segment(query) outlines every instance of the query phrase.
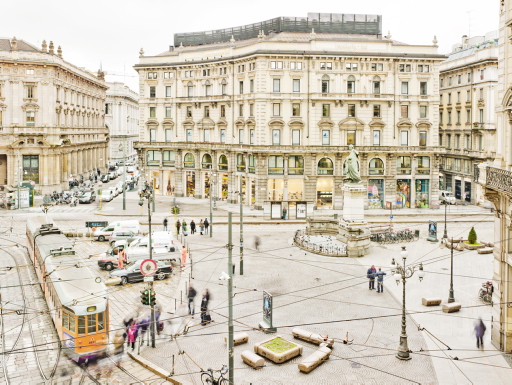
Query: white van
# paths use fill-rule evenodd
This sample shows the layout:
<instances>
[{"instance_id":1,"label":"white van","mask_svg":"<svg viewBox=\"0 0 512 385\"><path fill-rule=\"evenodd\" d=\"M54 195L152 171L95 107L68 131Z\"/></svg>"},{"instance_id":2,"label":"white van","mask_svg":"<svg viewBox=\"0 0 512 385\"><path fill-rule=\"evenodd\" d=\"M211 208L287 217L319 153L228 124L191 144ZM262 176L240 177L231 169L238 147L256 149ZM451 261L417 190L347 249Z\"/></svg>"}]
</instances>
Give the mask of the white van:
<instances>
[{"instance_id":1,"label":"white van","mask_svg":"<svg viewBox=\"0 0 512 385\"><path fill-rule=\"evenodd\" d=\"M97 229L93 234L94 235L94 239L100 241L104 241L108 239L111 234L115 231L123 230L127 230L131 231L135 233L140 233L140 224L138 220L127 220L125 221L120 221L111 223L107 226L101 229Z\"/></svg>"},{"instance_id":2,"label":"white van","mask_svg":"<svg viewBox=\"0 0 512 385\"><path fill-rule=\"evenodd\" d=\"M176 250L174 237L170 231L156 231L152 233L152 239L153 249L165 249L171 252ZM147 253L149 249L148 246L150 237L146 236L142 238L134 241L129 245L126 251L128 253L134 253L138 249Z\"/></svg>"},{"instance_id":3,"label":"white van","mask_svg":"<svg viewBox=\"0 0 512 385\"><path fill-rule=\"evenodd\" d=\"M109 271L118 267L118 255L119 249L125 247L126 241L119 241L113 246L108 249L107 252L96 255L98 265L101 269ZM179 261L180 256L177 252L169 252L165 249L154 249L152 255L153 259L158 260L162 260ZM147 249L144 254L143 249L139 249L137 253L126 254L128 264L139 259L149 259L149 253Z\"/></svg>"}]
</instances>

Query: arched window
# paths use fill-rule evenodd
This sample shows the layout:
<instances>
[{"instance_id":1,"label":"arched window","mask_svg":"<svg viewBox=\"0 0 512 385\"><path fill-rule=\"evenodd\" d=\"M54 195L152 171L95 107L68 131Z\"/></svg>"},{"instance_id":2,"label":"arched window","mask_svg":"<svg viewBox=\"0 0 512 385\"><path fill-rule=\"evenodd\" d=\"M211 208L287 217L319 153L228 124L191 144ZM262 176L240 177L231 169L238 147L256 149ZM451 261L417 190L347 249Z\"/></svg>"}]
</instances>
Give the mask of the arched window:
<instances>
[{"instance_id":1,"label":"arched window","mask_svg":"<svg viewBox=\"0 0 512 385\"><path fill-rule=\"evenodd\" d=\"M383 175L384 173L384 165L383 161L379 158L372 158L369 164L369 175Z\"/></svg>"},{"instance_id":2,"label":"arched window","mask_svg":"<svg viewBox=\"0 0 512 385\"><path fill-rule=\"evenodd\" d=\"M194 96L193 93L193 83L189 81L187 84L187 95L188 97L192 97Z\"/></svg>"},{"instance_id":3,"label":"arched window","mask_svg":"<svg viewBox=\"0 0 512 385\"><path fill-rule=\"evenodd\" d=\"M352 75L351 74L348 78L347 83L347 93L355 93L355 77Z\"/></svg>"},{"instance_id":4,"label":"arched window","mask_svg":"<svg viewBox=\"0 0 512 385\"><path fill-rule=\"evenodd\" d=\"M330 79L328 75L323 75L322 80L322 86L321 84L322 93L328 93L330 89Z\"/></svg>"},{"instance_id":5,"label":"arched window","mask_svg":"<svg viewBox=\"0 0 512 385\"><path fill-rule=\"evenodd\" d=\"M381 81L379 76L374 76L372 83L372 88L373 94L380 94L381 92Z\"/></svg>"},{"instance_id":6,"label":"arched window","mask_svg":"<svg viewBox=\"0 0 512 385\"><path fill-rule=\"evenodd\" d=\"M327 158L322 158L318 163L317 174L320 175L333 175L333 163L331 159Z\"/></svg>"},{"instance_id":7,"label":"arched window","mask_svg":"<svg viewBox=\"0 0 512 385\"><path fill-rule=\"evenodd\" d=\"M205 84L205 96L210 96L211 94L211 85L210 81L207 80Z\"/></svg>"},{"instance_id":8,"label":"arched window","mask_svg":"<svg viewBox=\"0 0 512 385\"><path fill-rule=\"evenodd\" d=\"M225 155L221 155L219 159L219 163L218 167L220 171L221 170L227 171L228 169L228 161L226 156Z\"/></svg>"},{"instance_id":9,"label":"arched window","mask_svg":"<svg viewBox=\"0 0 512 385\"><path fill-rule=\"evenodd\" d=\"M223 79L221 83L221 90L222 95L226 95L227 93L227 83L226 79Z\"/></svg>"},{"instance_id":10,"label":"arched window","mask_svg":"<svg viewBox=\"0 0 512 385\"><path fill-rule=\"evenodd\" d=\"M184 158L184 167L187 168L194 168L195 166L195 159L193 154L191 153L187 153Z\"/></svg>"},{"instance_id":11,"label":"arched window","mask_svg":"<svg viewBox=\"0 0 512 385\"><path fill-rule=\"evenodd\" d=\"M212 167L212 159L210 155L208 154L204 154L202 158L202 168L205 169L211 169Z\"/></svg>"}]
</instances>

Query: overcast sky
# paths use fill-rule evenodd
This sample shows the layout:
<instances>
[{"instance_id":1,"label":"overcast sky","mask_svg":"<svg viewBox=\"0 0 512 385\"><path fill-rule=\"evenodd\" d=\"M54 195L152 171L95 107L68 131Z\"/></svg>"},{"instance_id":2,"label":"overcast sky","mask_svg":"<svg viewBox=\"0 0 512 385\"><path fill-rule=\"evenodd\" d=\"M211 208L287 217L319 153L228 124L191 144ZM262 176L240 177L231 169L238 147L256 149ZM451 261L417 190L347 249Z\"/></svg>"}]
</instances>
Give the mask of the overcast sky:
<instances>
[{"instance_id":1,"label":"overcast sky","mask_svg":"<svg viewBox=\"0 0 512 385\"><path fill-rule=\"evenodd\" d=\"M137 73L132 68L138 61L138 52L142 46L147 56L165 52L173 42L173 34L177 32L189 32L232 27L261 21L281 16L307 16L307 12L377 14L382 15L384 35L390 30L393 39L410 44L430 45L435 34L439 42L439 53L449 53L452 45L459 42L462 35L482 35L498 28L499 0L427 0L423 1L407 0L364 0L354 1L324 0L319 4L304 0L259 0L255 1L239 0L198 0L192 1L156 0L1 0L2 19L0 26L0 36L25 40L39 47L44 39L62 47L64 59L78 66L96 71L102 62L103 70L110 74L106 80L125 82L138 93Z\"/></svg>"}]
</instances>

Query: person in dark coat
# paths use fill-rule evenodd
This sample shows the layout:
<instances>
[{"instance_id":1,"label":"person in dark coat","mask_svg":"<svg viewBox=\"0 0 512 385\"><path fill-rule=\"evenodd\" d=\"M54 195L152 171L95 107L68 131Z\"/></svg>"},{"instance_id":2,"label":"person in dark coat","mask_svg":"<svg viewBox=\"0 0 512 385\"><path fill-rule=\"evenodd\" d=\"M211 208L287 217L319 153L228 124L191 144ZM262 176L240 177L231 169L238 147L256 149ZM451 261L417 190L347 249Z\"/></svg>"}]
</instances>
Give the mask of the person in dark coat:
<instances>
[{"instance_id":1,"label":"person in dark coat","mask_svg":"<svg viewBox=\"0 0 512 385\"><path fill-rule=\"evenodd\" d=\"M165 231L167 230L168 220L166 217L163 221L163 230Z\"/></svg>"},{"instance_id":2,"label":"person in dark coat","mask_svg":"<svg viewBox=\"0 0 512 385\"><path fill-rule=\"evenodd\" d=\"M208 301L206 292L204 293L203 293L200 307L201 315L200 313L201 319L201 325L205 326L208 321L207 318L208 305Z\"/></svg>"},{"instance_id":3,"label":"person in dark coat","mask_svg":"<svg viewBox=\"0 0 512 385\"><path fill-rule=\"evenodd\" d=\"M195 220L191 220L190 225L191 234L194 234L196 231L196 225L194 221Z\"/></svg>"},{"instance_id":4,"label":"person in dark coat","mask_svg":"<svg viewBox=\"0 0 512 385\"><path fill-rule=\"evenodd\" d=\"M210 223L209 223L207 218L205 218L204 223L203 221L205 228L205 234L208 234Z\"/></svg>"},{"instance_id":5,"label":"person in dark coat","mask_svg":"<svg viewBox=\"0 0 512 385\"><path fill-rule=\"evenodd\" d=\"M375 288L375 278L376 270L374 265L372 265L371 268L368 269L367 273L367 277L369 280L369 288L370 290L374 290Z\"/></svg>"},{"instance_id":6,"label":"person in dark coat","mask_svg":"<svg viewBox=\"0 0 512 385\"><path fill-rule=\"evenodd\" d=\"M381 268L379 268L379 269L375 274L376 279L377 277L377 291L378 293L382 293L383 291L383 276L387 274L381 270Z\"/></svg>"},{"instance_id":7,"label":"person in dark coat","mask_svg":"<svg viewBox=\"0 0 512 385\"><path fill-rule=\"evenodd\" d=\"M194 315L195 311L195 307L194 302L196 294L197 294L195 289L194 289L192 285L190 285L188 291L188 312L189 314Z\"/></svg>"},{"instance_id":8,"label":"person in dark coat","mask_svg":"<svg viewBox=\"0 0 512 385\"><path fill-rule=\"evenodd\" d=\"M480 347L480 345L483 349L483 336L485 335L486 327L481 318L479 320L474 328L477 341L477 347Z\"/></svg>"},{"instance_id":9,"label":"person in dark coat","mask_svg":"<svg viewBox=\"0 0 512 385\"><path fill-rule=\"evenodd\" d=\"M181 226L181 222L178 220L177 220L175 225L177 230L177 234L179 235Z\"/></svg>"}]
</instances>

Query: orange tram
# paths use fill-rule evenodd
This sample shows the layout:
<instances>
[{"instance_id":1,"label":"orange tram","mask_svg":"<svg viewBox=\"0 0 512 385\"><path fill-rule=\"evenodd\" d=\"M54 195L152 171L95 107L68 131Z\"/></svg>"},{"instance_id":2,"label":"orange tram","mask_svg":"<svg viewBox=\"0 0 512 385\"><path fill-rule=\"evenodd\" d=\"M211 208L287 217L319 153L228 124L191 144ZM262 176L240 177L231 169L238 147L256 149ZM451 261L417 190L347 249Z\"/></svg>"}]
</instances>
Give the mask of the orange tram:
<instances>
[{"instance_id":1,"label":"orange tram","mask_svg":"<svg viewBox=\"0 0 512 385\"><path fill-rule=\"evenodd\" d=\"M44 216L37 216L27 220L26 234L30 256L61 342L65 354L78 363L90 361L105 355L108 344L109 320L109 311L107 289L101 278L95 276L92 272L75 253L72 242L57 228L50 224L46 224Z\"/></svg>"}]
</instances>

